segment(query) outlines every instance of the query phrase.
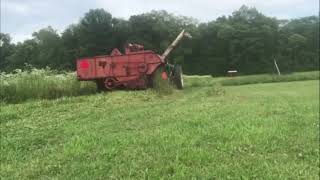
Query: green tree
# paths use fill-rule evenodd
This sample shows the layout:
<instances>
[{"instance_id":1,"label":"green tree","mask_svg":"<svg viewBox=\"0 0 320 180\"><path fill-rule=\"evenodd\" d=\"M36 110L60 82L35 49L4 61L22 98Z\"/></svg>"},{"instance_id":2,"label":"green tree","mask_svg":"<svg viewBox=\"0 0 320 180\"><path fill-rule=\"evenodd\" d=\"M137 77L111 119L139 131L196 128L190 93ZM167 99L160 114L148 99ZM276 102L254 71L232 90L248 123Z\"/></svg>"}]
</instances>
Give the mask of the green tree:
<instances>
[{"instance_id":1,"label":"green tree","mask_svg":"<svg viewBox=\"0 0 320 180\"><path fill-rule=\"evenodd\" d=\"M85 54L85 50L84 48L80 46L80 39L79 26L75 24L72 24L74 25L70 25L62 34L61 37L64 49L64 58L66 63L67 69L69 69L74 70L76 67L76 59L80 57L81 55Z\"/></svg>"},{"instance_id":2,"label":"green tree","mask_svg":"<svg viewBox=\"0 0 320 180\"><path fill-rule=\"evenodd\" d=\"M60 34L50 26L34 33L32 39L17 44L13 44L9 35L1 33L1 53L0 70L9 70L23 67L25 62L37 67L49 66L57 69L75 70L76 60L81 57L109 54L114 47L121 49L127 43L136 43L144 45L146 49L152 50L159 54L163 52L181 30L185 29L192 34L193 39L184 41L168 57L169 62L182 64L185 74L201 74L224 75L228 69L236 69L242 74L270 73L275 72L273 61L275 57L282 72L302 71L319 69L319 16L312 16L289 20L283 20L267 17L254 8L243 6L230 15L218 17L215 21L200 24L193 18L173 15L165 11L155 11L131 16L128 20L113 17L110 13L102 9L93 9L86 13L78 23L71 25Z\"/></svg>"},{"instance_id":3,"label":"green tree","mask_svg":"<svg viewBox=\"0 0 320 180\"><path fill-rule=\"evenodd\" d=\"M11 43L11 38L9 34L0 33L0 71L8 70L8 66L10 65L8 58L10 56L14 53L14 48L15 48L14 44Z\"/></svg>"},{"instance_id":4,"label":"green tree","mask_svg":"<svg viewBox=\"0 0 320 180\"><path fill-rule=\"evenodd\" d=\"M38 58L39 54L39 51L37 43L34 39L30 40L26 40L22 43L18 43L15 47L15 49L14 53L9 56L8 59L8 63L7 67L10 71L11 70L24 67L26 63L29 64L36 65L37 63ZM37 67L42 67L38 65Z\"/></svg>"},{"instance_id":5,"label":"green tree","mask_svg":"<svg viewBox=\"0 0 320 180\"><path fill-rule=\"evenodd\" d=\"M64 52L62 40L56 30L49 26L50 27L44 28L42 29L37 32L33 33L33 37L35 42L37 43L37 46L39 53L37 58L35 58L32 64L37 66L39 67L43 67L48 66L59 69L63 69L66 65L66 63L64 57Z\"/></svg>"},{"instance_id":6,"label":"green tree","mask_svg":"<svg viewBox=\"0 0 320 180\"><path fill-rule=\"evenodd\" d=\"M144 45L146 49L150 49L160 54L164 52L164 51L176 37L182 29L185 29L193 34L196 30L196 25L197 21L195 19L182 16L176 16L165 11L151 11L153 12L137 15L131 16L129 20L130 28L130 35L127 42L132 42ZM187 41L186 43L181 43L177 49L171 54L169 55L168 60L172 62L177 62L183 64L185 59L188 55L192 53L191 48L191 43Z\"/></svg>"},{"instance_id":7,"label":"green tree","mask_svg":"<svg viewBox=\"0 0 320 180\"><path fill-rule=\"evenodd\" d=\"M105 54L110 52L114 46L113 34L112 25L113 27L112 20L112 15L103 9L95 9L90 11L80 20L78 32L79 45L82 48L80 56L89 56Z\"/></svg>"}]
</instances>

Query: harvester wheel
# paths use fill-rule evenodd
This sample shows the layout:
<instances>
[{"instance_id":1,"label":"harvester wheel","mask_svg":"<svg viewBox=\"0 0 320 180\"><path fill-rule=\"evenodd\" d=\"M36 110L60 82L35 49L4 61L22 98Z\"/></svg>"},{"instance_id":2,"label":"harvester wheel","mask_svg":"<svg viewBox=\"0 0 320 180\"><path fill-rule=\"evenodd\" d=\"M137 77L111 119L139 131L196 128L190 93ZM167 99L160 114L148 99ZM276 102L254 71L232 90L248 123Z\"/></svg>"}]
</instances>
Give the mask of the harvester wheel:
<instances>
[{"instance_id":1,"label":"harvester wheel","mask_svg":"<svg viewBox=\"0 0 320 180\"><path fill-rule=\"evenodd\" d=\"M173 81L177 88L178 89L183 89L184 85L182 71L182 67L179 65L175 65L173 71Z\"/></svg>"},{"instance_id":2,"label":"harvester wheel","mask_svg":"<svg viewBox=\"0 0 320 180\"><path fill-rule=\"evenodd\" d=\"M115 87L115 80L111 78L108 78L104 81L104 85L107 90L113 90Z\"/></svg>"}]
</instances>

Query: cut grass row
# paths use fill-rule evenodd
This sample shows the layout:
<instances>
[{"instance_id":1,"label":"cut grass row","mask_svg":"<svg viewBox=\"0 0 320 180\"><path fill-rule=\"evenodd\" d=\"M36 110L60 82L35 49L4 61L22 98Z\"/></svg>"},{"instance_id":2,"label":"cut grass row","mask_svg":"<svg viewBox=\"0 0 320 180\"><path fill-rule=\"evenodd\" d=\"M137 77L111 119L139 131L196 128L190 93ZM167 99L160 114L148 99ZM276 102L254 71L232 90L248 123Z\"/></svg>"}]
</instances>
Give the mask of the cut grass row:
<instances>
[{"instance_id":1,"label":"cut grass row","mask_svg":"<svg viewBox=\"0 0 320 180\"><path fill-rule=\"evenodd\" d=\"M1 102L14 103L22 102L31 99L54 99L62 97L78 96L83 95L92 94L97 92L95 83L91 82L78 82L74 73L69 73L59 74L49 69L32 69L29 71L18 71L9 74L3 73L0 74L0 98ZM279 82L291 81L312 80L319 79L319 71L310 72L294 73L280 76L270 75L260 75L244 76L224 78L213 78L210 76L185 76L185 87L194 87L209 86L214 87L222 85L225 86L238 85L262 83ZM156 91L162 94L172 93L172 89L167 86L160 83Z\"/></svg>"},{"instance_id":2,"label":"cut grass row","mask_svg":"<svg viewBox=\"0 0 320 180\"><path fill-rule=\"evenodd\" d=\"M314 80L319 80L319 71L313 71L311 72L300 72L282 75L270 75L266 74L262 75L258 75L242 76L225 78L220 81L220 83L224 86L242 85L249 84L267 83L278 82L288 82L295 81Z\"/></svg>"}]
</instances>

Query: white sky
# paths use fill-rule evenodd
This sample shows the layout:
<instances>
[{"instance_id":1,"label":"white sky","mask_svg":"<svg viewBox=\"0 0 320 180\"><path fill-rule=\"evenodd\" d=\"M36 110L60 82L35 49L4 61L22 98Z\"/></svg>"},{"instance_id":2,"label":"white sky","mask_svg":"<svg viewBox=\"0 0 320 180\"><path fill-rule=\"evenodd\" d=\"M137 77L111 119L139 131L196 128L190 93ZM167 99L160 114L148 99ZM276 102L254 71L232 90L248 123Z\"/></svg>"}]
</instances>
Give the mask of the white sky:
<instances>
[{"instance_id":1,"label":"white sky","mask_svg":"<svg viewBox=\"0 0 320 180\"><path fill-rule=\"evenodd\" d=\"M82 16L90 9L97 8L103 8L109 12L115 17L119 17L127 19L132 15L139 14L153 10L164 10L177 15L191 16L197 19L201 22L205 22L213 20L222 15L229 15L234 11L238 9L243 5L254 7L266 15L279 18L295 18L319 14L319 0L183 0L117 0L29 0L1 0L1 32L10 34L14 42L18 42L30 38L32 33L50 25L55 29L61 32L69 25L73 23L77 23Z\"/></svg>"}]
</instances>

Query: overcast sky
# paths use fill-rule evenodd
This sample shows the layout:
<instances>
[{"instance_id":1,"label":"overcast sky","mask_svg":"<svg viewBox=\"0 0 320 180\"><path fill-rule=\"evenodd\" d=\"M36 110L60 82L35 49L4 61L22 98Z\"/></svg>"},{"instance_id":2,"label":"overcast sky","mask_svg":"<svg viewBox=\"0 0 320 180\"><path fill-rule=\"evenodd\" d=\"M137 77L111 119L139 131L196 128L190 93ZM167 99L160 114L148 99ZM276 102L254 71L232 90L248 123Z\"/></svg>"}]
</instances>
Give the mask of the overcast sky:
<instances>
[{"instance_id":1,"label":"overcast sky","mask_svg":"<svg viewBox=\"0 0 320 180\"><path fill-rule=\"evenodd\" d=\"M32 32L36 31L44 27L51 26L61 32L69 25L73 23L77 23L82 16L90 9L95 8L103 8L111 13L115 17L119 17L127 19L132 15L138 14L154 10L166 10L177 15L181 15L190 16L195 18L202 22L213 20L222 15L229 15L235 10L239 9L243 4L251 7L255 7L263 13L269 16L280 18L295 18L312 15L317 15L319 11L319 0L1 0L1 32L9 33L15 42L22 41L31 37Z\"/></svg>"}]
</instances>

